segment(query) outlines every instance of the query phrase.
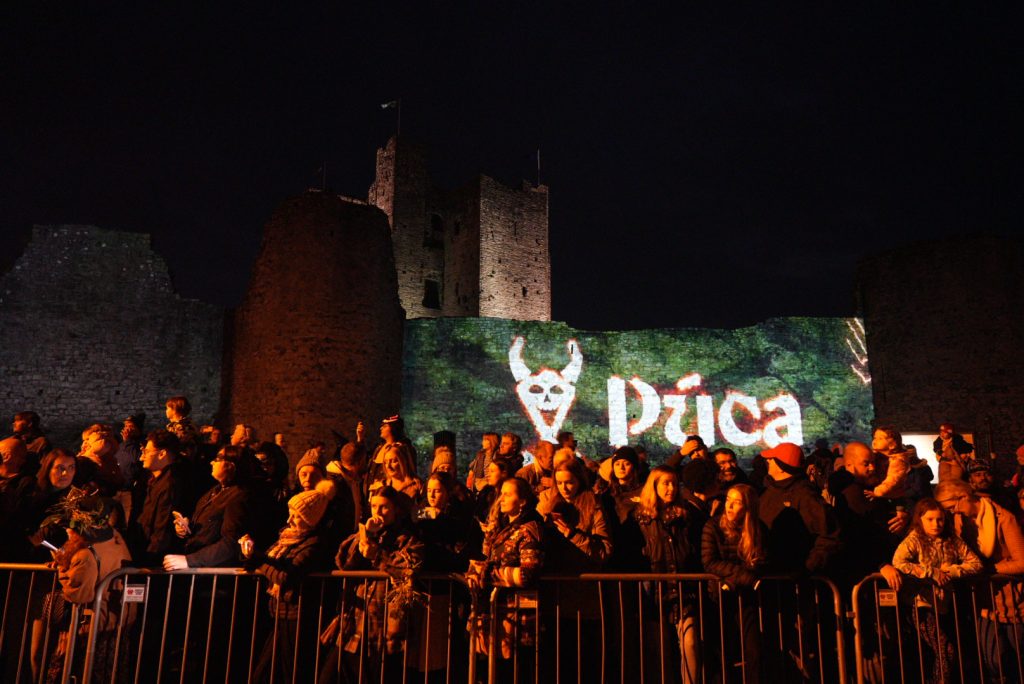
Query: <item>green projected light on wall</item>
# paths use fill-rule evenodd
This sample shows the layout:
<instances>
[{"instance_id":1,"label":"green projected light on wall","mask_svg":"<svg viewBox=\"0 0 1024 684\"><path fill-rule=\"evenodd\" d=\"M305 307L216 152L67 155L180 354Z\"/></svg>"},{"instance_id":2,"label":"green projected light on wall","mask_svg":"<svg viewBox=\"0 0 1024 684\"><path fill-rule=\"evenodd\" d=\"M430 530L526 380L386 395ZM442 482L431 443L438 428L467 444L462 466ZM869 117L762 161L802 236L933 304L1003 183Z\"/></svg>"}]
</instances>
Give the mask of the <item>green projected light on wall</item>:
<instances>
[{"instance_id":1,"label":"green projected light on wall","mask_svg":"<svg viewBox=\"0 0 1024 684\"><path fill-rule=\"evenodd\" d=\"M746 457L785 440L802 444L821 438L842 441L867 437L872 416L871 394L862 325L858 319L820 318L772 319L756 326L734 330L681 329L607 332L579 331L557 322L446 318L410 320L406 323L402 414L420 453L430 453L434 432L454 431L462 463L478 450L482 431L516 432L528 446L541 440L554 441L559 430L573 431L583 452L599 457L624 444L644 444L657 462L692 434L699 434L708 445L729 446Z\"/></svg>"}]
</instances>

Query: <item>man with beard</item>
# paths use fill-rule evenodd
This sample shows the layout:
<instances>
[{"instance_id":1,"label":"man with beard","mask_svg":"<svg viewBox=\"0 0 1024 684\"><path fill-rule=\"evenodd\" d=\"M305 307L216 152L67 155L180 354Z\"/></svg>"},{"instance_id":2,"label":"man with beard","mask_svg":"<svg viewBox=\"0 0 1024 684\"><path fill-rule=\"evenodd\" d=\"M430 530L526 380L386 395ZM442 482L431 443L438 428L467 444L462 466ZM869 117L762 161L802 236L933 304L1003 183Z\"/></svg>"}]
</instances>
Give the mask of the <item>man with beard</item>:
<instances>
[{"instance_id":1,"label":"man with beard","mask_svg":"<svg viewBox=\"0 0 1024 684\"><path fill-rule=\"evenodd\" d=\"M844 449L844 468L834 471L829 480L827 490L832 500L841 526L843 546L836 563L836 578L844 592L869 573L881 572L892 589L899 589L901 576L890 563L908 525L910 501L876 498L870 498L864 493L872 490L881 480L876 456L868 446L860 442L851 442Z\"/></svg>"},{"instance_id":2,"label":"man with beard","mask_svg":"<svg viewBox=\"0 0 1024 684\"><path fill-rule=\"evenodd\" d=\"M733 486L739 484L749 484L749 477L739 466L736 454L732 449L722 447L715 450L712 454L712 458L718 469L718 480L720 487L720 492L723 498L728 489Z\"/></svg>"},{"instance_id":3,"label":"man with beard","mask_svg":"<svg viewBox=\"0 0 1024 684\"><path fill-rule=\"evenodd\" d=\"M995 503L1016 515L1020 513L1020 509L1017 496L1013 489L997 485L992 474L992 465L990 460L980 457L974 457L967 462L968 483L977 496L989 498Z\"/></svg>"}]
</instances>

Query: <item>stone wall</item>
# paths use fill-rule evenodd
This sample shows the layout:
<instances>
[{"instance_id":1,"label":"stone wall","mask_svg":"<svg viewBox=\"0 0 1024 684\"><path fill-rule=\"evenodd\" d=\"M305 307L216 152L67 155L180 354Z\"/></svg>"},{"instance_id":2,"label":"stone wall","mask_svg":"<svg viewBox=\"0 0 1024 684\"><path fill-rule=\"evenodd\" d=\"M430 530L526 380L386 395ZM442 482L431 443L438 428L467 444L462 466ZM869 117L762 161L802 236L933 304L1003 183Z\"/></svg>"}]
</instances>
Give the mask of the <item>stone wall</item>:
<instances>
[{"instance_id":1,"label":"stone wall","mask_svg":"<svg viewBox=\"0 0 1024 684\"><path fill-rule=\"evenodd\" d=\"M1024 349L1024 273L1019 242L992 237L924 242L863 259L857 273L858 296L865 324L877 422L892 424L906 432L935 432L942 421L952 421L959 430L975 434L975 442L981 449L1012 452L1024 436L1024 364L1020 363Z\"/></svg>"},{"instance_id":2,"label":"stone wall","mask_svg":"<svg viewBox=\"0 0 1024 684\"><path fill-rule=\"evenodd\" d=\"M42 416L44 428L55 443L77 449L80 430L93 421L119 421L133 412L146 411L148 428L164 426L164 399L178 393L189 396L197 422L212 420L219 404L223 314L219 307L179 297L174 291L165 261L152 250L148 234L107 231L89 225L36 226L26 250L0 281L0 420L5 428L14 412L33 409Z\"/></svg>"},{"instance_id":3,"label":"stone wall","mask_svg":"<svg viewBox=\"0 0 1024 684\"><path fill-rule=\"evenodd\" d=\"M233 338L226 370L231 423L252 423L261 438L268 438L275 432L285 432L292 458L296 460L313 441L322 440L333 446L332 429L352 437L357 420L366 421L368 439L375 440L380 419L400 409L403 314L399 302L387 217L375 207L351 202L329 194L313 192L283 202L268 221L244 302L235 313Z\"/></svg>"}]
</instances>

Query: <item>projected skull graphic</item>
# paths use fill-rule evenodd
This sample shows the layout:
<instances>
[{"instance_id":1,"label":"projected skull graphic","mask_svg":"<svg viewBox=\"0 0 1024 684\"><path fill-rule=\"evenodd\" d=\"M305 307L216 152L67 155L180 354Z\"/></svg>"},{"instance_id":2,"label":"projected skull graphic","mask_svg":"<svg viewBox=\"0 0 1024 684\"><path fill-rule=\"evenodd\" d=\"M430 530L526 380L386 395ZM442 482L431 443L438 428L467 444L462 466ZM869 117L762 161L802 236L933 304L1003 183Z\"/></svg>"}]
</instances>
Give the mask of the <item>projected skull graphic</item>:
<instances>
[{"instance_id":1,"label":"projected skull graphic","mask_svg":"<svg viewBox=\"0 0 1024 684\"><path fill-rule=\"evenodd\" d=\"M533 374L523 360L524 337L516 336L509 350L509 366L516 383L516 392L522 405L541 439L554 443L565 419L575 400L576 393L575 384L582 370L583 357L576 339L569 339L566 344L570 363L560 372L544 367Z\"/></svg>"}]
</instances>

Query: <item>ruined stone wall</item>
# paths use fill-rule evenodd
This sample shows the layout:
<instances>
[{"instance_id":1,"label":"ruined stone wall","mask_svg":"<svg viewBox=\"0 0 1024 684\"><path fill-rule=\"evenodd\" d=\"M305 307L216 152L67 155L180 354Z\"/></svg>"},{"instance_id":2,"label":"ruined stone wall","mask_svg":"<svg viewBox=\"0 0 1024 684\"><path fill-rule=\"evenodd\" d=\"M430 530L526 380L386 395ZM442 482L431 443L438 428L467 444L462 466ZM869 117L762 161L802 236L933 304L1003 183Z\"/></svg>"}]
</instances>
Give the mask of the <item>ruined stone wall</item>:
<instances>
[{"instance_id":1,"label":"ruined stone wall","mask_svg":"<svg viewBox=\"0 0 1024 684\"><path fill-rule=\"evenodd\" d=\"M858 295L867 332L868 353L877 422L894 424L903 431L933 432L942 421L951 420L960 431L974 433L976 445L1002 453L1015 449L1024 434L1024 284L1020 242L987 237L920 243L865 259L859 266L857 277Z\"/></svg>"},{"instance_id":2,"label":"ruined stone wall","mask_svg":"<svg viewBox=\"0 0 1024 684\"><path fill-rule=\"evenodd\" d=\"M236 310L230 369L231 422L252 424L261 438L268 438L275 432L285 433L290 445L290 456L296 460L313 441L322 440L333 446L332 429L352 437L356 421L365 420L371 440L382 417L397 413L400 407L403 321L405 317L399 303L387 216L375 207L352 203L326 193L308 193L281 203L267 224L243 305Z\"/></svg>"},{"instance_id":3,"label":"ruined stone wall","mask_svg":"<svg viewBox=\"0 0 1024 684\"><path fill-rule=\"evenodd\" d=\"M551 319L550 264L548 245L548 195L546 186L534 188L525 183L521 190L513 190L483 175L480 180L480 305L479 316L486 317L547 321Z\"/></svg>"},{"instance_id":4,"label":"ruined stone wall","mask_svg":"<svg viewBox=\"0 0 1024 684\"><path fill-rule=\"evenodd\" d=\"M164 402L169 395L184 394L190 398L197 423L211 420L219 404L223 314L219 307L179 297L174 291L165 261L152 250L148 234L108 231L89 225L36 226L25 252L0 280L0 425L8 426L13 412L33 409L42 416L43 426L55 443L77 449L80 431L93 421L119 421L131 413L145 410L149 429L165 425Z\"/></svg>"}]
</instances>

